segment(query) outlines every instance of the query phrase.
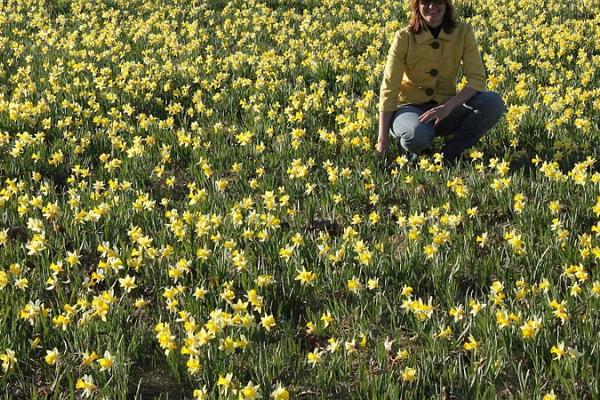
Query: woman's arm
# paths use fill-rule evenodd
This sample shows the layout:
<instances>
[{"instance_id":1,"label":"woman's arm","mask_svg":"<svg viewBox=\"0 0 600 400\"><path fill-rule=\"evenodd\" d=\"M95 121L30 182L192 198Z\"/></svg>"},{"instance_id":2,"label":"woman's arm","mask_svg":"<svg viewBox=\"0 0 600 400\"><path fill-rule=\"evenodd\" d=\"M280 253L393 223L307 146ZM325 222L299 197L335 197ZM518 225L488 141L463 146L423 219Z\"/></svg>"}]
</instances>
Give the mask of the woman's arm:
<instances>
[{"instance_id":1,"label":"woman's arm","mask_svg":"<svg viewBox=\"0 0 600 400\"><path fill-rule=\"evenodd\" d=\"M405 60L408 49L408 41L409 33L405 30L401 30L396 32L389 48L383 73L383 77L380 89L379 112L395 111L397 105L398 95L400 91L405 69Z\"/></svg>"},{"instance_id":2,"label":"woman's arm","mask_svg":"<svg viewBox=\"0 0 600 400\"><path fill-rule=\"evenodd\" d=\"M381 111L379 114L379 129L377 145L376 149L379 156L384 156L389 149L389 133L391 122L392 117L394 113L393 111Z\"/></svg>"},{"instance_id":3,"label":"woman's arm","mask_svg":"<svg viewBox=\"0 0 600 400\"><path fill-rule=\"evenodd\" d=\"M379 120L378 141L376 150L379 156L383 156L389 149L389 131L393 114L397 106L397 101L400 90L405 68L405 59L408 47L408 40L409 34L407 30L403 30L395 33L394 38L389 49L384 70L382 83L380 88L379 111Z\"/></svg>"}]
</instances>

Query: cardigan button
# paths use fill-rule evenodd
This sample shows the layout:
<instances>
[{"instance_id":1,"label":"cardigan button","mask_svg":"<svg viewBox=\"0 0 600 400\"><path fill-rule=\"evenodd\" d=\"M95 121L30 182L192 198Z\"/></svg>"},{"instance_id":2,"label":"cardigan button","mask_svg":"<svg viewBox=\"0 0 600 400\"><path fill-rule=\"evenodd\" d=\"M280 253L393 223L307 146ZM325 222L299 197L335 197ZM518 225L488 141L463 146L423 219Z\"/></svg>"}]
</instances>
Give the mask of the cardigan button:
<instances>
[{"instance_id":1,"label":"cardigan button","mask_svg":"<svg viewBox=\"0 0 600 400\"><path fill-rule=\"evenodd\" d=\"M432 96L434 94L434 90L430 88L427 88L425 91L426 95L428 96Z\"/></svg>"},{"instance_id":2,"label":"cardigan button","mask_svg":"<svg viewBox=\"0 0 600 400\"><path fill-rule=\"evenodd\" d=\"M438 49L440 47L440 43L436 41L435 41L431 43L431 47L434 49Z\"/></svg>"},{"instance_id":3,"label":"cardigan button","mask_svg":"<svg viewBox=\"0 0 600 400\"><path fill-rule=\"evenodd\" d=\"M439 71L436 69L431 69L429 72L431 76L435 77L438 75Z\"/></svg>"}]
</instances>

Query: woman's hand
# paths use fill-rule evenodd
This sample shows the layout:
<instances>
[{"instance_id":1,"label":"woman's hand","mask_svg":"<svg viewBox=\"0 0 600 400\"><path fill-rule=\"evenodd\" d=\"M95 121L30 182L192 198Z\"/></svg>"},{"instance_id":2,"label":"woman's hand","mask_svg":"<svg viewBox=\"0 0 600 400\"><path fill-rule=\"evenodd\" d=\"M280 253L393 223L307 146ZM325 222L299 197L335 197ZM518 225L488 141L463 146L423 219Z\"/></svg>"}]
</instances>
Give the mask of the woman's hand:
<instances>
[{"instance_id":1,"label":"woman's hand","mask_svg":"<svg viewBox=\"0 0 600 400\"><path fill-rule=\"evenodd\" d=\"M376 149L378 157L385 157L389 149L389 135L382 135L384 136L379 136Z\"/></svg>"},{"instance_id":2,"label":"woman's hand","mask_svg":"<svg viewBox=\"0 0 600 400\"><path fill-rule=\"evenodd\" d=\"M448 103L446 103L435 107L429 110L424 113L419 117L419 121L424 124L434 121L433 127L435 127L451 113L453 109Z\"/></svg>"},{"instance_id":3,"label":"woman's hand","mask_svg":"<svg viewBox=\"0 0 600 400\"><path fill-rule=\"evenodd\" d=\"M434 127L440 124L442 120L446 118L455 108L460 106L478 93L478 91L472 88L467 86L443 104L435 107L422 114L419 118L419 121L424 124L434 121Z\"/></svg>"},{"instance_id":4,"label":"woman's hand","mask_svg":"<svg viewBox=\"0 0 600 400\"><path fill-rule=\"evenodd\" d=\"M390 147L389 142L390 140L389 135L389 131L393 114L395 113L390 111L386 111L384 112L380 112L379 121L379 130L377 144L376 149L378 157L384 157L387 153Z\"/></svg>"}]
</instances>

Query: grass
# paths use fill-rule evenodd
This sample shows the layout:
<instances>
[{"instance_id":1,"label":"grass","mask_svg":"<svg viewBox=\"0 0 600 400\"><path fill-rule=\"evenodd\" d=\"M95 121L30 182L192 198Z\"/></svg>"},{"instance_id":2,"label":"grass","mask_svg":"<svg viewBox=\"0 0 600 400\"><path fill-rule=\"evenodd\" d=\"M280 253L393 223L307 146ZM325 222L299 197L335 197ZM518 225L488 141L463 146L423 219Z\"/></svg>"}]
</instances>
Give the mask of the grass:
<instances>
[{"instance_id":1,"label":"grass","mask_svg":"<svg viewBox=\"0 0 600 400\"><path fill-rule=\"evenodd\" d=\"M599 227L598 116L600 100L597 88L597 17L564 0L547 1L544 7L511 1L455 1L458 12L474 26L488 72L488 87L501 93L509 109L506 116L457 167L442 167L433 156L417 164L407 163L397 142L388 160L375 157L378 90L390 36L406 22L406 5L380 0L181 2L175 1L47 2L11 1L3 7L0 63L0 331L1 391L6 399L144 398L258 398L348 398L512 398L598 398ZM596 0L584 0L584 9L600 5Z\"/></svg>"}]
</instances>

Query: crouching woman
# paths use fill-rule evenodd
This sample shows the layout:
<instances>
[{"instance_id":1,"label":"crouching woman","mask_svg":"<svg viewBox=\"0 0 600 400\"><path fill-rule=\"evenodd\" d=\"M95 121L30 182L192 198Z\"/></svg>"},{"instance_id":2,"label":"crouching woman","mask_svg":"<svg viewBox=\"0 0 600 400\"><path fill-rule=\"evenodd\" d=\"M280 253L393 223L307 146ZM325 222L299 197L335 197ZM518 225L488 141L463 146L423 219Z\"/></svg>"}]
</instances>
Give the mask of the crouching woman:
<instances>
[{"instance_id":1,"label":"crouching woman","mask_svg":"<svg viewBox=\"0 0 600 400\"><path fill-rule=\"evenodd\" d=\"M389 150L390 135L399 139L402 147L408 152L417 155L431 146L435 135L448 137L442 150L446 162L455 162L466 149L476 144L480 137L494 126L505 111L505 106L500 96L496 92L485 91L486 81L484 67L472 28L466 23L456 18L451 0L411 0L412 14L409 26L396 32L388 54L380 91L379 112L380 110L377 150L381 156ZM466 86L456 93L456 85L460 65L467 81Z\"/></svg>"}]
</instances>

